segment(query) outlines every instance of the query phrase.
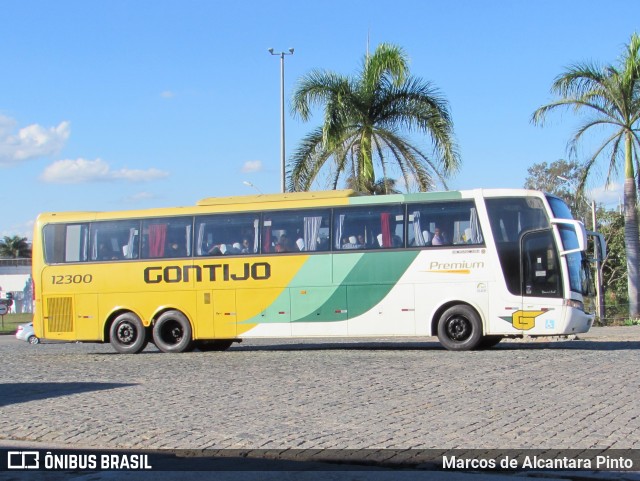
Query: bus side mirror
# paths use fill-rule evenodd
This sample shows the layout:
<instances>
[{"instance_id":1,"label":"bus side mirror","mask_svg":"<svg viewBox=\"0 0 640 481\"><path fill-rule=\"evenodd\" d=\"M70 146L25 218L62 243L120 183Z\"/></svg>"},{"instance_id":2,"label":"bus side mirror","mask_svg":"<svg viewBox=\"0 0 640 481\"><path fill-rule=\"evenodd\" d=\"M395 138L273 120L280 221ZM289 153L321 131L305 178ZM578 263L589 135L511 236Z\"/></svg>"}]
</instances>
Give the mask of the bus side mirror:
<instances>
[{"instance_id":1,"label":"bus side mirror","mask_svg":"<svg viewBox=\"0 0 640 481\"><path fill-rule=\"evenodd\" d=\"M597 248L597 256L595 260L598 262L603 262L607 255L607 251L606 242L603 234L599 233L600 232L587 231L588 236L594 238L594 242Z\"/></svg>"},{"instance_id":2,"label":"bus side mirror","mask_svg":"<svg viewBox=\"0 0 640 481\"><path fill-rule=\"evenodd\" d=\"M587 235L586 230L583 223L579 221L575 220L565 219L552 219L551 222L554 225L560 225L565 226L571 229L575 232L576 236L577 244L578 244L576 248L565 250L561 250L560 253L561 256L565 256L569 254L586 251L587 247Z\"/></svg>"}]
</instances>

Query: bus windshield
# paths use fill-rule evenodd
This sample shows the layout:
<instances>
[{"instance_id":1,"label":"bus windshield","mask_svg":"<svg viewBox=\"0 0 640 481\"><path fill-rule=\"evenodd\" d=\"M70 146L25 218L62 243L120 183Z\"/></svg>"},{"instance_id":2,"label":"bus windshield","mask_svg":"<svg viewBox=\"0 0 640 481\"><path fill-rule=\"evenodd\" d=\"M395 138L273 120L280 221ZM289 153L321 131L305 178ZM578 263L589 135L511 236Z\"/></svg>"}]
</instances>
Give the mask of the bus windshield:
<instances>
[{"instance_id":1,"label":"bus windshield","mask_svg":"<svg viewBox=\"0 0 640 481\"><path fill-rule=\"evenodd\" d=\"M553 196L547 196L547 199L550 205L552 211L555 218L564 219L572 219L574 218L569 208L565 202L561 199Z\"/></svg>"},{"instance_id":2,"label":"bus windshield","mask_svg":"<svg viewBox=\"0 0 640 481\"><path fill-rule=\"evenodd\" d=\"M569 284L571 291L587 296L593 293L593 283L589 263L584 252L575 252L566 255L569 278ZM566 251L578 248L578 241L576 231L568 226L558 225L559 231L563 249ZM546 196L555 218L562 219L573 219L570 209L564 201L556 197L550 196Z\"/></svg>"},{"instance_id":3,"label":"bus windshield","mask_svg":"<svg viewBox=\"0 0 640 481\"><path fill-rule=\"evenodd\" d=\"M584 252L574 252L566 255L567 265L569 276L569 284L571 291L587 296L593 292L592 285L592 278L589 263ZM578 247L578 243L575 230L563 225L558 226L563 247L567 251Z\"/></svg>"}]
</instances>

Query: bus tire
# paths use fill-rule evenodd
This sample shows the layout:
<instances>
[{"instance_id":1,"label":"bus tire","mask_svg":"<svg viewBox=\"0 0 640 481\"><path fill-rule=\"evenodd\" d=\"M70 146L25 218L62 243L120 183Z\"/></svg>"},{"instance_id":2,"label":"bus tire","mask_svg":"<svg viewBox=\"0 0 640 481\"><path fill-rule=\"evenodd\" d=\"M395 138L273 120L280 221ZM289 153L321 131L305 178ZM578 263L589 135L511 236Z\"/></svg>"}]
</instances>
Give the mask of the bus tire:
<instances>
[{"instance_id":1,"label":"bus tire","mask_svg":"<svg viewBox=\"0 0 640 481\"><path fill-rule=\"evenodd\" d=\"M198 341L196 345L199 350L203 352L218 351L224 351L228 349L233 344L232 340L222 339L224 340L216 340Z\"/></svg>"},{"instance_id":2,"label":"bus tire","mask_svg":"<svg viewBox=\"0 0 640 481\"><path fill-rule=\"evenodd\" d=\"M148 342L146 330L139 317L131 312L127 312L118 316L111 325L110 330L110 343L117 352L128 354L135 354L141 352L146 346Z\"/></svg>"},{"instance_id":3,"label":"bus tire","mask_svg":"<svg viewBox=\"0 0 640 481\"><path fill-rule=\"evenodd\" d=\"M153 328L153 342L162 352L177 353L188 351L192 348L192 329L189 321L184 314L175 310L171 310L162 314L156 321Z\"/></svg>"},{"instance_id":4,"label":"bus tire","mask_svg":"<svg viewBox=\"0 0 640 481\"><path fill-rule=\"evenodd\" d=\"M482 338L482 323L476 311L468 305L460 305L451 306L442 314L438 322L437 332L440 343L448 350L457 351L463 351L475 349L480 345Z\"/></svg>"}]
</instances>

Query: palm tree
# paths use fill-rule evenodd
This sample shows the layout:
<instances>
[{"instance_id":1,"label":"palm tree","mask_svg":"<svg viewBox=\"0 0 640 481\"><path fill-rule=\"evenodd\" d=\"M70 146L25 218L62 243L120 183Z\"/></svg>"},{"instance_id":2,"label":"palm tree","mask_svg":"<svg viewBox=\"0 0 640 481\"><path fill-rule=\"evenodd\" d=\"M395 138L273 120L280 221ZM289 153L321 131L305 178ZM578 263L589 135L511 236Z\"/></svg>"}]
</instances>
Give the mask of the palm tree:
<instances>
[{"instance_id":1,"label":"palm tree","mask_svg":"<svg viewBox=\"0 0 640 481\"><path fill-rule=\"evenodd\" d=\"M636 172L639 166L638 158L640 117L640 37L634 33L618 65L607 65L602 67L589 63L576 64L557 77L551 90L558 95L559 99L536 110L531 119L536 124L542 124L548 112L562 108L571 108L577 113L586 112L590 114L576 132L569 142L571 151L575 152L577 144L592 127L610 127L611 131L589 159L585 162L583 176L579 179L578 190L582 193L591 170L599 158L606 155L608 166L607 184L621 167L620 160L624 159L625 248L627 257L628 276L629 310L630 317L637 318L639 314L639 297L640 275L638 263L640 238L638 224L636 178Z\"/></svg>"},{"instance_id":2,"label":"palm tree","mask_svg":"<svg viewBox=\"0 0 640 481\"><path fill-rule=\"evenodd\" d=\"M31 248L26 237L21 237L16 235L12 237L6 236L0 241L0 257L9 258L31 258Z\"/></svg>"},{"instance_id":3,"label":"palm tree","mask_svg":"<svg viewBox=\"0 0 640 481\"><path fill-rule=\"evenodd\" d=\"M371 56L365 56L361 70L357 77L346 77L332 72L315 70L301 79L293 97L293 111L305 121L309 120L312 106L324 105L324 124L305 136L289 162L289 191L307 191L322 168L331 158L334 162L333 185L334 190L341 175L354 177L356 190L371 193L375 182L374 162L380 166L383 178L388 178L387 169L390 164L396 164L407 186L413 178L421 191L432 189L435 185L434 176L444 184L447 176L456 171L460 163L453 133L453 126L447 103L430 83L408 76L408 59L399 47L381 44ZM433 159L402 135L401 131L422 133L430 137L434 148Z\"/></svg>"},{"instance_id":4,"label":"palm tree","mask_svg":"<svg viewBox=\"0 0 640 481\"><path fill-rule=\"evenodd\" d=\"M398 194L402 192L396 188L397 180L385 177L377 180L373 183L366 182L365 187L365 191L373 195ZM350 176L346 181L346 185L349 189L358 190L359 186L358 181L356 177Z\"/></svg>"}]
</instances>

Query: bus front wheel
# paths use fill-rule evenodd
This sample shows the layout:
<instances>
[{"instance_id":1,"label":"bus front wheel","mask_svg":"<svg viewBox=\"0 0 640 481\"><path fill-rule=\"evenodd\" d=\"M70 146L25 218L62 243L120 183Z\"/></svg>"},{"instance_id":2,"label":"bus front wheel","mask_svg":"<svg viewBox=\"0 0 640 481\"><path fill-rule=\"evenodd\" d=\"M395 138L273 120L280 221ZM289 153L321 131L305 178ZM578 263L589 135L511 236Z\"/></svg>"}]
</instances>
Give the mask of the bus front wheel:
<instances>
[{"instance_id":1,"label":"bus front wheel","mask_svg":"<svg viewBox=\"0 0 640 481\"><path fill-rule=\"evenodd\" d=\"M141 352L146 346L148 342L147 338L147 334L143 324L139 317L130 312L122 314L115 319L110 328L110 342L115 350L120 353L131 354L135 354Z\"/></svg>"},{"instance_id":2,"label":"bus front wheel","mask_svg":"<svg viewBox=\"0 0 640 481\"><path fill-rule=\"evenodd\" d=\"M188 351L192 345L192 331L190 323L184 314L178 311L172 310L164 313L158 318L153 327L153 342L162 352L171 352L176 353Z\"/></svg>"},{"instance_id":3,"label":"bus front wheel","mask_svg":"<svg viewBox=\"0 0 640 481\"><path fill-rule=\"evenodd\" d=\"M440 343L448 350L460 351L471 350L479 346L482 339L482 323L476 311L468 305L457 305L451 307L444 312L441 316L438 323L437 332Z\"/></svg>"}]
</instances>

